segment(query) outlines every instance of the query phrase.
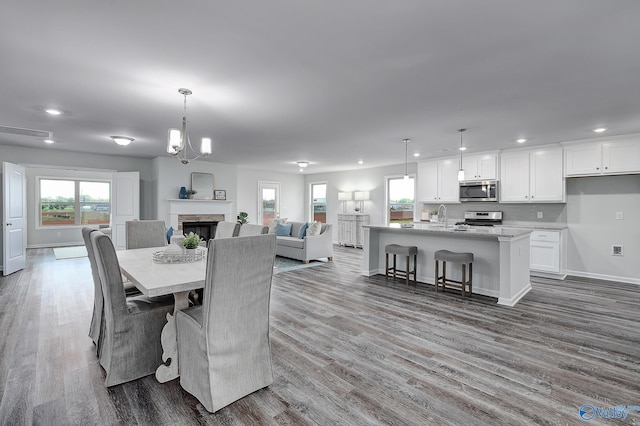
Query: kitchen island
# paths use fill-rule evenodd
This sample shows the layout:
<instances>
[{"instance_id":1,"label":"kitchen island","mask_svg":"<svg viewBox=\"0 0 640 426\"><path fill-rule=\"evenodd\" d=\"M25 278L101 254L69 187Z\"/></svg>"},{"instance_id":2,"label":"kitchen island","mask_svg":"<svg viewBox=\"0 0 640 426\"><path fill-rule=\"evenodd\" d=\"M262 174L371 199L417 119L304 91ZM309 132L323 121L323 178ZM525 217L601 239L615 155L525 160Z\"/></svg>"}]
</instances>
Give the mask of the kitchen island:
<instances>
[{"instance_id":1,"label":"kitchen island","mask_svg":"<svg viewBox=\"0 0 640 426\"><path fill-rule=\"evenodd\" d=\"M473 273L473 293L495 297L501 305L513 306L531 289L530 278L530 239L531 229L492 227L470 227L466 229L458 229L454 226L445 226L441 224L417 223L411 228L402 228L399 224L383 225L364 225L364 252L362 270L362 275L369 276L385 273L385 246L390 243L418 247L417 278L419 282L434 284L434 251L445 249L456 252L470 252L474 254ZM447 276L459 280L461 272L460 265L448 265Z\"/></svg>"}]
</instances>

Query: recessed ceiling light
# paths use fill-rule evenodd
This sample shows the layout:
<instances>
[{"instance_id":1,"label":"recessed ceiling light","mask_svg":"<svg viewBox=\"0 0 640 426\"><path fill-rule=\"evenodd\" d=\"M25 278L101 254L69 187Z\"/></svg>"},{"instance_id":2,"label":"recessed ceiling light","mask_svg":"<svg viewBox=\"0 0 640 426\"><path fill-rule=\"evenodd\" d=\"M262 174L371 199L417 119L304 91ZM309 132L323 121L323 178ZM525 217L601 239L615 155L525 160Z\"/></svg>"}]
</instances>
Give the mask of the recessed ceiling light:
<instances>
[{"instance_id":1,"label":"recessed ceiling light","mask_svg":"<svg viewBox=\"0 0 640 426\"><path fill-rule=\"evenodd\" d=\"M124 136L110 136L110 138L114 140L113 141L119 145L124 146L126 146L130 144L130 143L135 139L130 137Z\"/></svg>"},{"instance_id":2,"label":"recessed ceiling light","mask_svg":"<svg viewBox=\"0 0 640 426\"><path fill-rule=\"evenodd\" d=\"M599 133L605 132L608 129L606 128L597 128L593 130L594 132Z\"/></svg>"},{"instance_id":3,"label":"recessed ceiling light","mask_svg":"<svg viewBox=\"0 0 640 426\"><path fill-rule=\"evenodd\" d=\"M358 163L360 165L364 164L364 161L363 160L359 160Z\"/></svg>"},{"instance_id":4,"label":"recessed ceiling light","mask_svg":"<svg viewBox=\"0 0 640 426\"><path fill-rule=\"evenodd\" d=\"M460 151L464 151L468 148L462 146L462 147L459 148Z\"/></svg>"},{"instance_id":5,"label":"recessed ceiling light","mask_svg":"<svg viewBox=\"0 0 640 426\"><path fill-rule=\"evenodd\" d=\"M48 108L49 109L45 109L45 112L51 115L57 116L62 114L62 111L56 109Z\"/></svg>"},{"instance_id":6,"label":"recessed ceiling light","mask_svg":"<svg viewBox=\"0 0 640 426\"><path fill-rule=\"evenodd\" d=\"M516 142L519 143L524 143L528 140L524 138L519 138L521 139L517 139Z\"/></svg>"},{"instance_id":7,"label":"recessed ceiling light","mask_svg":"<svg viewBox=\"0 0 640 426\"><path fill-rule=\"evenodd\" d=\"M54 142L54 140L50 139L44 139L44 142L48 144L53 144Z\"/></svg>"},{"instance_id":8,"label":"recessed ceiling light","mask_svg":"<svg viewBox=\"0 0 640 426\"><path fill-rule=\"evenodd\" d=\"M415 157L419 157L420 155L420 153L414 153L413 156Z\"/></svg>"}]
</instances>

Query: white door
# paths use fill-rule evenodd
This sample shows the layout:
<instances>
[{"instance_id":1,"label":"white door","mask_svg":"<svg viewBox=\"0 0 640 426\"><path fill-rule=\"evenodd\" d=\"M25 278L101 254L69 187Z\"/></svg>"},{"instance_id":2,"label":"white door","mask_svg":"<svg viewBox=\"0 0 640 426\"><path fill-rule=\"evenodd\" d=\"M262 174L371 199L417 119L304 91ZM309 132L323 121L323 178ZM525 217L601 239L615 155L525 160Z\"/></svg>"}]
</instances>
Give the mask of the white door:
<instances>
[{"instance_id":1,"label":"white door","mask_svg":"<svg viewBox=\"0 0 640 426\"><path fill-rule=\"evenodd\" d=\"M140 183L139 172L115 172L112 177L111 212L111 217L112 237L114 245L116 249L126 249L126 233L125 222L131 220L139 220L140 214Z\"/></svg>"},{"instance_id":2,"label":"white door","mask_svg":"<svg viewBox=\"0 0 640 426\"><path fill-rule=\"evenodd\" d=\"M3 178L3 214L2 218L3 238L3 275L8 275L24 268L26 264L26 244L27 240L26 225L26 176L24 167L9 163L3 162L2 174Z\"/></svg>"},{"instance_id":3,"label":"white door","mask_svg":"<svg viewBox=\"0 0 640 426\"><path fill-rule=\"evenodd\" d=\"M258 219L261 224L265 226L268 225L269 220L280 217L280 182L274 182L258 181Z\"/></svg>"}]
</instances>

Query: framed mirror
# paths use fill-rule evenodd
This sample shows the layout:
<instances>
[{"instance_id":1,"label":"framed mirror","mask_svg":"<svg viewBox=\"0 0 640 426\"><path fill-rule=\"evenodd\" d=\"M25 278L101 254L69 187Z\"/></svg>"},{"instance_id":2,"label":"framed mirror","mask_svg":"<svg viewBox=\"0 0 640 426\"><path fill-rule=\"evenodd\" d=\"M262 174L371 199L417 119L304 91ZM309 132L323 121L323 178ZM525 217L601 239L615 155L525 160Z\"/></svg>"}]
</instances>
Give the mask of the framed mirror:
<instances>
[{"instance_id":1,"label":"framed mirror","mask_svg":"<svg viewBox=\"0 0 640 426\"><path fill-rule=\"evenodd\" d=\"M191 190L195 191L192 196L193 199L211 200L214 199L214 178L213 174L207 173L191 172Z\"/></svg>"}]
</instances>

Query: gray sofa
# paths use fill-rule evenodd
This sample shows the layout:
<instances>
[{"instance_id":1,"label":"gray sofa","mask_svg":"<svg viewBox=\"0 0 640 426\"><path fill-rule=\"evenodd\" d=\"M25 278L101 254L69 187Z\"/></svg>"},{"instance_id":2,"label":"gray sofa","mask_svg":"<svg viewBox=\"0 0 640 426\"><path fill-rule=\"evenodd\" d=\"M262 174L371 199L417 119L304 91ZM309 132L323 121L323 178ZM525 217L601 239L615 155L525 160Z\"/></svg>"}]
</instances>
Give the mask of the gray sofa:
<instances>
[{"instance_id":1,"label":"gray sofa","mask_svg":"<svg viewBox=\"0 0 640 426\"><path fill-rule=\"evenodd\" d=\"M277 236L276 249L276 255L296 259L307 263L311 260L327 257L330 262L333 258L332 225L328 224L322 224L320 236L306 236L302 239L297 238L301 226L306 222L286 222L292 224L290 236Z\"/></svg>"}]
</instances>

